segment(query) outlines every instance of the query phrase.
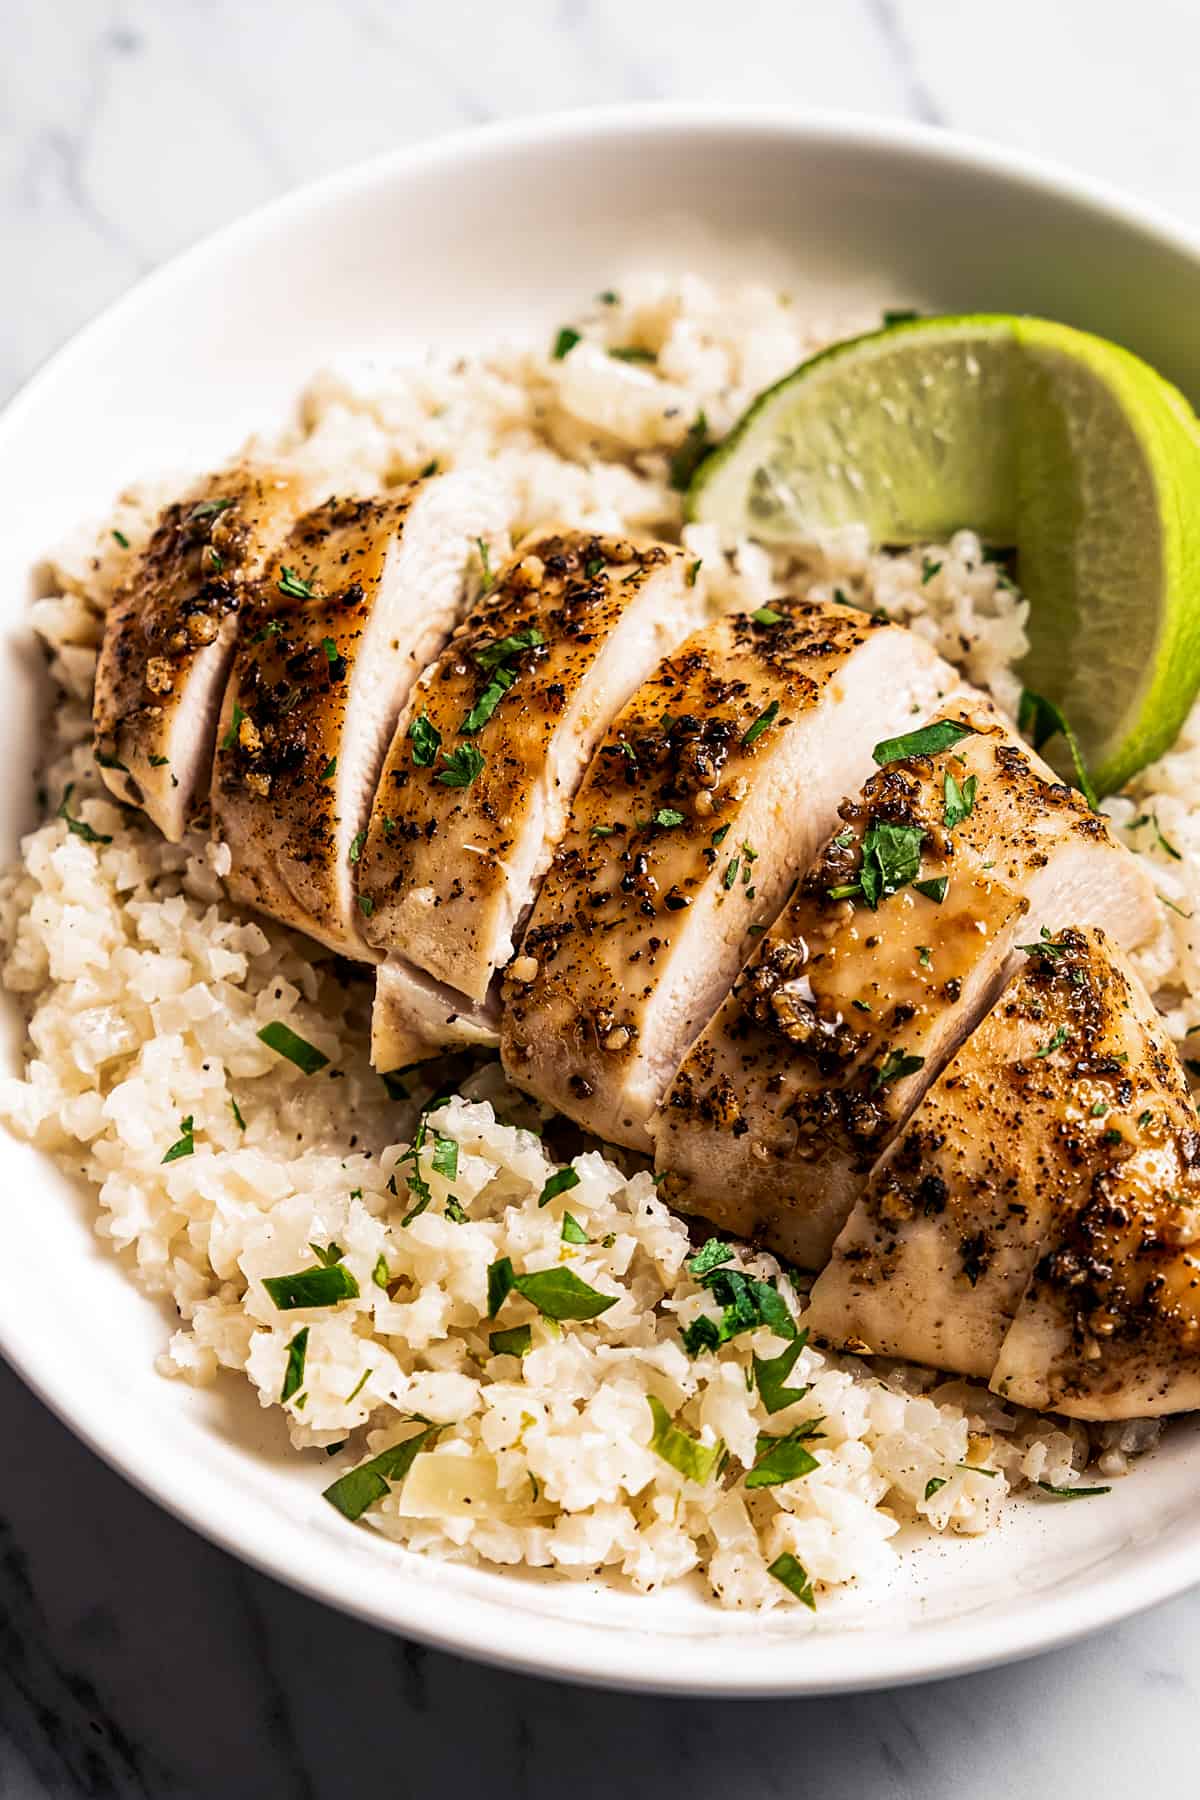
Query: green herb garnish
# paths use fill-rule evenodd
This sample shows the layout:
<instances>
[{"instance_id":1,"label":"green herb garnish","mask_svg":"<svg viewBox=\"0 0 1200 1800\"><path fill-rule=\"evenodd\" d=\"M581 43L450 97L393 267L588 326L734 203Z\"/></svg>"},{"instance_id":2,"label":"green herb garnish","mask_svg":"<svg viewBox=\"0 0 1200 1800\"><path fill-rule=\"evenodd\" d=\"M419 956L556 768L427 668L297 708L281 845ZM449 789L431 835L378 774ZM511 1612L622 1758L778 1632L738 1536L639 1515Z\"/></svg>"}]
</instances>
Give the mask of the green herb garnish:
<instances>
[{"instance_id":1,"label":"green herb garnish","mask_svg":"<svg viewBox=\"0 0 1200 1800\"><path fill-rule=\"evenodd\" d=\"M230 1102L231 1109L236 1123L243 1132L246 1128L246 1123L239 1106L236 1098L231 1097Z\"/></svg>"},{"instance_id":2,"label":"green herb garnish","mask_svg":"<svg viewBox=\"0 0 1200 1800\"><path fill-rule=\"evenodd\" d=\"M552 351L553 360L563 360L572 348L581 341L581 334L572 327L566 326L560 328L555 338Z\"/></svg>"},{"instance_id":3,"label":"green herb garnish","mask_svg":"<svg viewBox=\"0 0 1200 1800\"><path fill-rule=\"evenodd\" d=\"M768 627L774 626L784 622L785 615L778 612L769 606L763 606L752 612L751 617L755 623Z\"/></svg>"},{"instance_id":4,"label":"green herb garnish","mask_svg":"<svg viewBox=\"0 0 1200 1800\"><path fill-rule=\"evenodd\" d=\"M742 747L749 747L775 722L780 710L780 702L774 698L749 726L741 738Z\"/></svg>"},{"instance_id":5,"label":"green herb garnish","mask_svg":"<svg viewBox=\"0 0 1200 1800\"><path fill-rule=\"evenodd\" d=\"M808 1475L819 1467L819 1462L806 1447L805 1441L822 1435L818 1429L822 1421L819 1417L802 1423L786 1434L777 1437L764 1433L758 1435L756 1447L756 1461L745 1477L744 1486L749 1490L781 1485Z\"/></svg>"},{"instance_id":6,"label":"green herb garnish","mask_svg":"<svg viewBox=\"0 0 1200 1800\"><path fill-rule=\"evenodd\" d=\"M71 815L69 805L75 783L70 783L66 787L56 815L66 823L70 833L81 838L84 842L102 845L111 844L113 840L111 835L97 832L86 822Z\"/></svg>"},{"instance_id":7,"label":"green herb garnish","mask_svg":"<svg viewBox=\"0 0 1200 1800\"><path fill-rule=\"evenodd\" d=\"M1065 1024L1060 1024L1055 1030L1049 1041L1035 1052L1035 1059L1043 1059L1064 1046L1068 1040L1069 1032Z\"/></svg>"},{"instance_id":8,"label":"green herb garnish","mask_svg":"<svg viewBox=\"0 0 1200 1800\"><path fill-rule=\"evenodd\" d=\"M897 1051L890 1051L874 1074L872 1086L876 1089L915 1073L925 1065L925 1057L917 1055L907 1055Z\"/></svg>"},{"instance_id":9,"label":"green herb garnish","mask_svg":"<svg viewBox=\"0 0 1200 1800\"><path fill-rule=\"evenodd\" d=\"M386 1293L390 1283L390 1277L385 1256L381 1251L377 1257L372 1273L371 1282Z\"/></svg>"},{"instance_id":10,"label":"green herb garnish","mask_svg":"<svg viewBox=\"0 0 1200 1800\"><path fill-rule=\"evenodd\" d=\"M689 566L686 572L686 585L690 588L695 588L697 578L702 565L703 559L696 559Z\"/></svg>"},{"instance_id":11,"label":"green herb garnish","mask_svg":"<svg viewBox=\"0 0 1200 1800\"><path fill-rule=\"evenodd\" d=\"M414 717L410 723L407 734L411 745L412 760L417 767L426 767L434 764L442 742L441 734L423 711Z\"/></svg>"},{"instance_id":12,"label":"green herb garnish","mask_svg":"<svg viewBox=\"0 0 1200 1800\"><path fill-rule=\"evenodd\" d=\"M190 1115L180 1120L180 1138L167 1150L162 1159L162 1163L167 1164L185 1157L191 1156L194 1152L194 1117Z\"/></svg>"},{"instance_id":13,"label":"green herb garnish","mask_svg":"<svg viewBox=\"0 0 1200 1800\"><path fill-rule=\"evenodd\" d=\"M291 1062L307 1076L312 1076L328 1065L329 1059L325 1054L302 1038L282 1021L272 1021L258 1031L258 1038L271 1049Z\"/></svg>"},{"instance_id":14,"label":"green herb garnish","mask_svg":"<svg viewBox=\"0 0 1200 1800\"><path fill-rule=\"evenodd\" d=\"M638 346L615 346L608 349L609 356L622 362L653 364L657 362L657 355L654 351Z\"/></svg>"},{"instance_id":15,"label":"green herb garnish","mask_svg":"<svg viewBox=\"0 0 1200 1800\"><path fill-rule=\"evenodd\" d=\"M487 671L507 661L525 649L539 647L545 643L545 636L537 627L531 627L478 647L471 652L472 660L481 668Z\"/></svg>"},{"instance_id":16,"label":"green herb garnish","mask_svg":"<svg viewBox=\"0 0 1200 1800\"><path fill-rule=\"evenodd\" d=\"M688 429L685 439L671 457L669 467L669 477L672 488L680 492L686 491L709 446L708 428L705 413L701 410Z\"/></svg>"},{"instance_id":17,"label":"green herb garnish","mask_svg":"<svg viewBox=\"0 0 1200 1800\"><path fill-rule=\"evenodd\" d=\"M480 537L475 539L481 565L481 593L486 594L492 587L494 580L494 575L491 567L489 546L484 538Z\"/></svg>"},{"instance_id":18,"label":"green herb garnish","mask_svg":"<svg viewBox=\"0 0 1200 1800\"><path fill-rule=\"evenodd\" d=\"M951 771L946 771L944 779L944 824L948 830L954 829L973 813L977 792L977 777L973 775L968 777L960 787Z\"/></svg>"},{"instance_id":19,"label":"green herb garnish","mask_svg":"<svg viewBox=\"0 0 1200 1800\"><path fill-rule=\"evenodd\" d=\"M604 1295L583 1282L571 1269L560 1267L519 1275L514 1273L510 1259L505 1257L490 1266L488 1273L489 1316L494 1316L510 1291L516 1290L544 1316L559 1321L593 1319L616 1304L617 1296Z\"/></svg>"},{"instance_id":20,"label":"green herb garnish","mask_svg":"<svg viewBox=\"0 0 1200 1800\"><path fill-rule=\"evenodd\" d=\"M590 1240L587 1234L574 1217L567 1211L563 1216L561 1231L561 1241L577 1246L588 1244Z\"/></svg>"},{"instance_id":21,"label":"green herb garnish","mask_svg":"<svg viewBox=\"0 0 1200 1800\"><path fill-rule=\"evenodd\" d=\"M947 1485L947 1478L933 1477L927 1483L924 1492L924 1498L927 1502L938 1492Z\"/></svg>"},{"instance_id":22,"label":"green herb garnish","mask_svg":"<svg viewBox=\"0 0 1200 1800\"><path fill-rule=\"evenodd\" d=\"M730 1261L734 1253L733 1247L715 1237L710 1237L698 1253L686 1262L688 1270L698 1281L708 1274L714 1269Z\"/></svg>"},{"instance_id":23,"label":"green herb garnish","mask_svg":"<svg viewBox=\"0 0 1200 1800\"><path fill-rule=\"evenodd\" d=\"M434 1132L434 1148L431 1160L431 1166L434 1173L449 1181L455 1180L458 1174L459 1148L457 1141L449 1137Z\"/></svg>"},{"instance_id":24,"label":"green herb garnish","mask_svg":"<svg viewBox=\"0 0 1200 1800\"><path fill-rule=\"evenodd\" d=\"M442 1427L427 1424L423 1429L400 1444L390 1448L345 1474L324 1491L323 1496L349 1520L355 1521L375 1503L386 1497L392 1485L403 1480L418 1455L437 1435Z\"/></svg>"},{"instance_id":25,"label":"green herb garnish","mask_svg":"<svg viewBox=\"0 0 1200 1800\"><path fill-rule=\"evenodd\" d=\"M460 746L450 753L443 752L445 767L436 774L435 780L447 786L465 789L471 785L485 766L485 757L476 745L468 743Z\"/></svg>"},{"instance_id":26,"label":"green herb garnish","mask_svg":"<svg viewBox=\"0 0 1200 1800\"><path fill-rule=\"evenodd\" d=\"M247 716L240 705L235 702L233 708L229 727L221 743L221 750L229 750L234 748L238 741L238 735L240 726Z\"/></svg>"},{"instance_id":27,"label":"green herb garnish","mask_svg":"<svg viewBox=\"0 0 1200 1800\"><path fill-rule=\"evenodd\" d=\"M1098 800L1076 736L1061 709L1054 703L1028 689L1023 689L1018 712L1018 728L1032 743L1036 751L1056 735L1061 734L1068 746L1076 776L1076 784L1093 811L1098 810Z\"/></svg>"},{"instance_id":28,"label":"green herb garnish","mask_svg":"<svg viewBox=\"0 0 1200 1800\"><path fill-rule=\"evenodd\" d=\"M496 1331L489 1334L489 1346L493 1355L509 1355L521 1358L531 1349L533 1335L529 1323L515 1327Z\"/></svg>"},{"instance_id":29,"label":"green herb garnish","mask_svg":"<svg viewBox=\"0 0 1200 1800\"><path fill-rule=\"evenodd\" d=\"M778 1581L799 1601L811 1610L816 1611L816 1601L812 1584L803 1565L790 1553L784 1552L768 1566L768 1574Z\"/></svg>"},{"instance_id":30,"label":"green herb garnish","mask_svg":"<svg viewBox=\"0 0 1200 1800\"><path fill-rule=\"evenodd\" d=\"M1107 1494L1111 1492L1111 1487L1106 1485L1092 1486L1059 1486L1039 1480L1035 1485L1042 1491L1056 1498L1070 1500Z\"/></svg>"},{"instance_id":31,"label":"green herb garnish","mask_svg":"<svg viewBox=\"0 0 1200 1800\"><path fill-rule=\"evenodd\" d=\"M684 823L685 817L684 813L674 808L662 807L657 810L653 816L653 824L663 829L671 829Z\"/></svg>"},{"instance_id":32,"label":"green herb garnish","mask_svg":"<svg viewBox=\"0 0 1200 1800\"><path fill-rule=\"evenodd\" d=\"M772 1415L805 1397L809 1390L808 1385L789 1389L786 1382L808 1341L808 1332L806 1328L798 1334L777 1357L766 1359L753 1356L753 1378L765 1410Z\"/></svg>"},{"instance_id":33,"label":"green herb garnish","mask_svg":"<svg viewBox=\"0 0 1200 1800\"><path fill-rule=\"evenodd\" d=\"M301 577L292 569L286 565L281 565L280 576L277 583L278 589L285 596L297 598L308 598L313 596L314 590L312 585Z\"/></svg>"},{"instance_id":34,"label":"green herb garnish","mask_svg":"<svg viewBox=\"0 0 1200 1800\"><path fill-rule=\"evenodd\" d=\"M725 1447L720 1440L714 1445L708 1447L674 1424L666 1408L656 1396L650 1395L646 1397L654 1421L650 1446L659 1457L687 1479L703 1484L710 1480L725 1455Z\"/></svg>"},{"instance_id":35,"label":"green herb garnish","mask_svg":"<svg viewBox=\"0 0 1200 1800\"><path fill-rule=\"evenodd\" d=\"M944 900L948 889L949 881L948 876L940 876L914 882L914 889L935 903L940 905Z\"/></svg>"},{"instance_id":36,"label":"green herb garnish","mask_svg":"<svg viewBox=\"0 0 1200 1800\"><path fill-rule=\"evenodd\" d=\"M122 531L116 528L112 528L111 535L121 548L125 549L129 549L129 539Z\"/></svg>"},{"instance_id":37,"label":"green herb garnish","mask_svg":"<svg viewBox=\"0 0 1200 1800\"><path fill-rule=\"evenodd\" d=\"M308 1340L310 1327L306 1326L300 1329L289 1343L285 1374L280 1394L280 1404L286 1403L303 1385Z\"/></svg>"},{"instance_id":38,"label":"green herb garnish","mask_svg":"<svg viewBox=\"0 0 1200 1800\"><path fill-rule=\"evenodd\" d=\"M235 505L235 498L215 498L199 502L193 506L188 516L190 521L215 516Z\"/></svg>"},{"instance_id":39,"label":"green herb garnish","mask_svg":"<svg viewBox=\"0 0 1200 1800\"><path fill-rule=\"evenodd\" d=\"M874 762L881 767L896 761L918 756L933 756L951 747L965 737L974 734L974 728L958 721L943 719L910 733L884 740L876 744L872 753Z\"/></svg>"},{"instance_id":40,"label":"green herb garnish","mask_svg":"<svg viewBox=\"0 0 1200 1800\"><path fill-rule=\"evenodd\" d=\"M262 1284L278 1310L285 1311L332 1306L345 1299L358 1297L360 1291L354 1275L339 1262L281 1276L264 1278Z\"/></svg>"},{"instance_id":41,"label":"green herb garnish","mask_svg":"<svg viewBox=\"0 0 1200 1800\"><path fill-rule=\"evenodd\" d=\"M491 718L500 702L516 680L516 672L504 666L498 666L459 727L460 733L470 735L480 730Z\"/></svg>"},{"instance_id":42,"label":"green herb garnish","mask_svg":"<svg viewBox=\"0 0 1200 1800\"><path fill-rule=\"evenodd\" d=\"M557 1171L547 1179L541 1191L538 1202L539 1209L559 1194L570 1190L579 1185L580 1179L577 1171L571 1165Z\"/></svg>"},{"instance_id":43,"label":"green herb garnish","mask_svg":"<svg viewBox=\"0 0 1200 1800\"><path fill-rule=\"evenodd\" d=\"M361 829L353 838L348 848L348 860L351 865L358 864L365 843L367 834L366 829Z\"/></svg>"}]
</instances>

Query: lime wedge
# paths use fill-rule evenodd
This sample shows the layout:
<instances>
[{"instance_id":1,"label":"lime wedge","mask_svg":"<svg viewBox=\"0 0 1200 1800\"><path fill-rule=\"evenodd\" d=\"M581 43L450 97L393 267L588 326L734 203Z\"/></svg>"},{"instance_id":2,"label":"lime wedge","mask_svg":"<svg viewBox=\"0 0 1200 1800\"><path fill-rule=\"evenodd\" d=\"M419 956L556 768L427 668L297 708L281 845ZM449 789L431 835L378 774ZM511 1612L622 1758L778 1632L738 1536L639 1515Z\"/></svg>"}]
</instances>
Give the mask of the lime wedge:
<instances>
[{"instance_id":1,"label":"lime wedge","mask_svg":"<svg viewBox=\"0 0 1200 1800\"><path fill-rule=\"evenodd\" d=\"M862 520L878 543L895 546L942 539L965 525L993 544L1016 548L1018 581L1031 601L1031 649L1021 672L1027 686L1058 704L1074 728L1100 793L1114 790L1172 743L1200 684L1200 426L1184 398L1145 363L1111 342L1047 321L1001 314L914 320L834 346L764 393L695 476L686 504L689 520L716 522L726 537L750 536L770 545L801 543L823 529Z\"/></svg>"}]
</instances>

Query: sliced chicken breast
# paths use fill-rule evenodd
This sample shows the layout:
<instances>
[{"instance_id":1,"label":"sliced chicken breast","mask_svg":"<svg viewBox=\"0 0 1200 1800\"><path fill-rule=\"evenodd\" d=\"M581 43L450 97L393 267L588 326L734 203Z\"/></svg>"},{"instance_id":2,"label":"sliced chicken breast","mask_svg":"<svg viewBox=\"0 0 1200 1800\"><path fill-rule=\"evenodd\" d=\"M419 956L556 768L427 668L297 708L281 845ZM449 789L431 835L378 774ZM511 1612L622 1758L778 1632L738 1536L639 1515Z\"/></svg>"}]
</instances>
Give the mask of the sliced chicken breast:
<instances>
[{"instance_id":1,"label":"sliced chicken breast","mask_svg":"<svg viewBox=\"0 0 1200 1800\"><path fill-rule=\"evenodd\" d=\"M1200 1404L1200 1268L1188 1247L1200 1224L1200 1139L1181 1070L1152 1004L1125 959L1102 932L1065 929L1040 942L999 1003L942 1074L881 1164L838 1240L833 1260L813 1288L809 1320L814 1330L838 1343L919 1361L985 1380L1009 1400L1092 1418L1135 1416Z\"/></svg>"},{"instance_id":2,"label":"sliced chicken breast","mask_svg":"<svg viewBox=\"0 0 1200 1800\"><path fill-rule=\"evenodd\" d=\"M373 1035L377 1056L413 1060L453 1041L497 1041L496 973L512 955L514 937L565 827L570 801L604 728L649 672L696 625L699 609L682 551L559 528L525 543L419 682L395 737L376 800L358 878L365 935L390 956L380 975Z\"/></svg>"},{"instance_id":3,"label":"sliced chicken breast","mask_svg":"<svg viewBox=\"0 0 1200 1800\"><path fill-rule=\"evenodd\" d=\"M465 603L469 562L477 540L501 540L503 497L488 479L461 472L422 481L387 499L330 501L301 518L281 548L252 615L247 613L221 715L212 786L214 832L232 853L227 885L236 898L352 957L374 959L359 930L364 918L355 897L355 874L379 773L401 708L418 673L440 648Z\"/></svg>"},{"instance_id":4,"label":"sliced chicken breast","mask_svg":"<svg viewBox=\"0 0 1200 1800\"><path fill-rule=\"evenodd\" d=\"M842 823L677 1075L654 1125L657 1162L671 1203L761 1242L800 1266L821 1268L873 1165L938 1071L987 1010L1021 959L1015 946L1055 919L1104 920L1120 943L1137 944L1156 928L1152 884L1136 860L1110 837L1105 821L1031 753L984 703L959 700L924 726L875 750L880 766L856 800L841 807Z\"/></svg>"},{"instance_id":5,"label":"sliced chicken breast","mask_svg":"<svg viewBox=\"0 0 1200 1800\"><path fill-rule=\"evenodd\" d=\"M992 1371L990 1386L1015 1403L1090 1420L1137 1418L1200 1408L1200 1131L1183 1072L1158 1016L1132 971L1096 933L1086 951L1067 953L1059 979L1073 983L1067 998L1079 1023L1075 1081L1067 1086L1050 1148L1060 1152L1068 1133L1083 1134L1083 1162L1066 1171L1059 1187L1037 1192L1034 1211L1044 1215L1036 1262ZM1080 967L1086 980L1074 985Z\"/></svg>"},{"instance_id":6,"label":"sliced chicken breast","mask_svg":"<svg viewBox=\"0 0 1200 1800\"><path fill-rule=\"evenodd\" d=\"M206 478L164 510L139 565L109 610L97 668L93 709L97 757L106 786L123 802L143 808L168 840L180 840L197 805L206 806L215 732L244 598L299 514L318 498L298 476L270 468L241 464Z\"/></svg>"},{"instance_id":7,"label":"sliced chicken breast","mask_svg":"<svg viewBox=\"0 0 1200 1800\"><path fill-rule=\"evenodd\" d=\"M839 797L865 774L879 729L893 730L955 683L953 674L918 637L846 607L779 603L753 616L731 615L696 633L651 676L615 721L588 769L563 840L505 983L501 1054L511 1078L610 1141L647 1151L651 1115L686 1050L725 995L748 950L833 821Z\"/></svg>"}]
</instances>

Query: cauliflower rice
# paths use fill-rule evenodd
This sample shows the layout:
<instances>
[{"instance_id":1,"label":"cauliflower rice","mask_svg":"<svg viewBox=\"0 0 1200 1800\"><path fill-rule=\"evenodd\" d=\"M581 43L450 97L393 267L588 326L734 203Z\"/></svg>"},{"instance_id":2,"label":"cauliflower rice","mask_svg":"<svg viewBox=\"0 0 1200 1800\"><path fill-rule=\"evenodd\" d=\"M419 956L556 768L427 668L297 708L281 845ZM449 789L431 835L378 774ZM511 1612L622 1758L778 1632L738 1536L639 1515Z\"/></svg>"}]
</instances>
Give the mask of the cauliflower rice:
<instances>
[{"instance_id":1,"label":"cauliflower rice","mask_svg":"<svg viewBox=\"0 0 1200 1800\"><path fill-rule=\"evenodd\" d=\"M787 1380L799 1397L767 1413L754 1366L789 1349L783 1322L761 1324L694 1358L680 1340L689 1322L721 1309L689 1265L697 1246L634 1159L586 1146L569 1162L576 1181L540 1206L561 1124L506 1086L495 1062L458 1073L454 1096L436 1100L409 1150L430 1086L414 1077L400 1096L367 1063L370 982L306 940L235 911L222 894L222 851L198 837L173 847L98 784L90 744L90 694L104 612L171 484L122 495L101 532L85 532L54 561L54 593L32 609L58 690L43 781L46 815L0 890L4 982L29 1018L25 1078L0 1082L0 1115L98 1189L98 1225L146 1292L171 1296L182 1321L158 1361L162 1375L207 1384L225 1369L248 1377L325 1485L420 1431L422 1449L361 1516L390 1538L441 1557L610 1577L647 1592L697 1571L725 1607L791 1607L802 1623L822 1589L886 1572L900 1524L920 1519L934 1532L978 1533L996 1525L1012 1492L1027 1483L1074 1484L1091 1459L1110 1478L1158 1436L1157 1422L1093 1428L1016 1411L977 1385L801 1347ZM1013 712L1027 606L970 532L902 555L876 555L857 527L784 557L747 542L724 552L712 527L683 527L671 460L728 429L756 392L825 343L871 321L803 322L775 291L650 278L593 304L565 355L517 346L465 359L433 354L385 366L360 362L318 376L281 454L327 474L331 490L370 492L424 470L486 458L507 485L513 533L556 517L599 529L683 536L712 610L757 606L779 593L844 598L908 624ZM1106 807L1118 831L1150 867L1166 905L1140 968L1178 1040L1199 1026L1200 709L1171 752ZM593 1320L556 1323L514 1290L489 1318L489 1268L507 1257L518 1276L567 1268L611 1304ZM313 1247L350 1276L338 1305L280 1311L263 1280L321 1266ZM745 1488L761 1432L781 1437L804 1425L813 1468L780 1486ZM803 1323L804 1287L768 1255L736 1249L733 1267L776 1286L789 1319ZM329 1060L309 1076L258 1038L271 1021L284 1023ZM662 1435L663 1410L692 1444Z\"/></svg>"}]
</instances>

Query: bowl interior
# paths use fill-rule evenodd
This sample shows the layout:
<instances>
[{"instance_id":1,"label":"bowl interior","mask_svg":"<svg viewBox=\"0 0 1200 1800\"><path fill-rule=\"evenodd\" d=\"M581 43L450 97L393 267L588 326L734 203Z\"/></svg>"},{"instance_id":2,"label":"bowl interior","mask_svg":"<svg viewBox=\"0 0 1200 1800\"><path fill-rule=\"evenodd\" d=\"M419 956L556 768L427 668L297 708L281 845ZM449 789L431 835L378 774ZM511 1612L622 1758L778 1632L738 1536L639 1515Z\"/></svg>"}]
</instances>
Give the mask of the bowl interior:
<instances>
[{"instance_id":1,"label":"bowl interior","mask_svg":"<svg viewBox=\"0 0 1200 1800\"><path fill-rule=\"evenodd\" d=\"M973 149L906 128L675 113L584 116L500 130L370 165L296 196L201 247L146 283L53 360L0 421L0 481L9 503L0 557L5 692L0 747L9 776L0 795L0 828L6 860L30 814L37 731L35 665L23 616L41 554L130 479L224 455L247 433L284 418L306 378L333 355L546 334L593 294L646 267L775 282L822 315L888 306L1038 312L1098 331L1131 346L1200 399L1200 255L1108 202ZM387 1626L513 1665L624 1685L732 1692L802 1692L915 1678L1021 1654L1117 1616L1200 1577L1200 1526L1188 1519L1200 1467L1200 1438L1189 1422L1107 1499L1079 1506L1025 1505L989 1541L919 1544L886 1589L837 1599L817 1658L790 1616L761 1621L720 1614L683 1589L645 1600L559 1579L522 1578L426 1562L340 1521L320 1499L321 1469L286 1455L281 1422L232 1382L202 1394L159 1380L152 1365L172 1320L138 1292L92 1230L93 1202L41 1156L3 1135L0 1157L8 1268L0 1347L39 1392L110 1461L196 1526L279 1576ZM5 1073L19 1067L20 1022L3 1007Z\"/></svg>"}]
</instances>

